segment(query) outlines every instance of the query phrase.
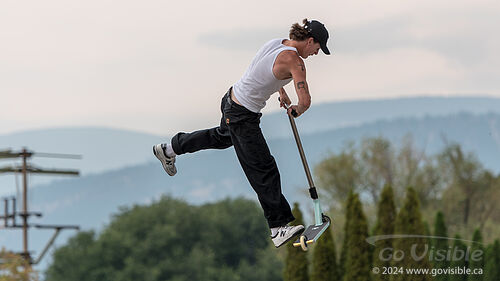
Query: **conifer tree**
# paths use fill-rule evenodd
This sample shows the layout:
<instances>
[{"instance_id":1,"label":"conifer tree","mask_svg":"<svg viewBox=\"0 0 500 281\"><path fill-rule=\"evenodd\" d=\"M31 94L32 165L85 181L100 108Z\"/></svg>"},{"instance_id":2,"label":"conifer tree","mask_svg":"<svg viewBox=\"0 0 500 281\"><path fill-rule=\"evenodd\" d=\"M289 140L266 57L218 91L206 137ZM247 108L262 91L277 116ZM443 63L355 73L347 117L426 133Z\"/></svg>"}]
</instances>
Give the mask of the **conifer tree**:
<instances>
[{"instance_id":1,"label":"conifer tree","mask_svg":"<svg viewBox=\"0 0 500 281\"><path fill-rule=\"evenodd\" d=\"M458 268L464 269L468 267L468 263L465 257L466 256L467 248L466 244L462 241L460 235L456 234L452 249L452 253L450 265L451 268L456 270ZM459 274L451 275L449 278L450 281L465 281L467 280L467 276L464 272L464 274Z\"/></svg>"},{"instance_id":2,"label":"conifer tree","mask_svg":"<svg viewBox=\"0 0 500 281\"><path fill-rule=\"evenodd\" d=\"M423 221L424 229L424 235L427 236L426 239L426 246L427 244L429 248L431 248L433 244L433 241L431 237L430 236L432 235L430 227L427 221Z\"/></svg>"},{"instance_id":3,"label":"conifer tree","mask_svg":"<svg viewBox=\"0 0 500 281\"><path fill-rule=\"evenodd\" d=\"M339 280L338 272L338 268L336 260L336 253L334 239L332 235L331 227L330 226L317 241L315 244L313 253L312 262L312 268L311 281L335 281Z\"/></svg>"},{"instance_id":4,"label":"conifer tree","mask_svg":"<svg viewBox=\"0 0 500 281\"><path fill-rule=\"evenodd\" d=\"M471 256L469 258L469 267L472 271L480 269L484 270L485 249L482 244L482 236L480 230L476 229L474 232L472 240L475 241L471 245L470 252ZM483 275L479 274L469 274L467 280L470 281L483 281ZM481 256L474 256L477 252Z\"/></svg>"},{"instance_id":5,"label":"conifer tree","mask_svg":"<svg viewBox=\"0 0 500 281\"><path fill-rule=\"evenodd\" d=\"M285 260L284 281L308 281L308 265L307 254L299 248L293 247L293 240L286 245L287 251L286 259ZM298 225L300 224L304 224L303 220L303 216L298 203L294 203L294 206L292 212L295 218L294 224Z\"/></svg>"},{"instance_id":6,"label":"conifer tree","mask_svg":"<svg viewBox=\"0 0 500 281\"><path fill-rule=\"evenodd\" d=\"M357 194L354 194L349 211L352 218L347 223L347 231L348 235L347 240L347 251L345 267L345 272L343 278L344 281L371 281L371 256L370 245L366 240L368 236L368 227L366 218L363 212L361 203Z\"/></svg>"},{"instance_id":7,"label":"conifer tree","mask_svg":"<svg viewBox=\"0 0 500 281\"><path fill-rule=\"evenodd\" d=\"M428 240L424 238L414 237L406 237L393 240L394 252L399 251L404 252L404 257L393 262L393 266L404 269L411 268L415 269L420 268L432 268L428 259L428 255L426 252L430 247L427 243ZM414 189L410 187L407 191L405 202L398 214L396 219L395 230L395 234L412 235L425 235L425 227L423 222L421 216L417 194ZM396 281L421 281L432 280L432 275L420 275L416 274L410 275L403 274L397 274L391 275L391 280Z\"/></svg>"},{"instance_id":8,"label":"conifer tree","mask_svg":"<svg viewBox=\"0 0 500 281\"><path fill-rule=\"evenodd\" d=\"M350 208L354 199L354 193L351 191L348 196L348 198L345 204L344 210L345 210L344 236L339 263L339 268L338 272L339 276L339 280L343 280L342 279L345 274L346 262L348 250L348 236L349 238L348 229L348 223L352 218L351 211L350 213L351 208Z\"/></svg>"},{"instance_id":9,"label":"conifer tree","mask_svg":"<svg viewBox=\"0 0 500 281\"><path fill-rule=\"evenodd\" d=\"M439 253L439 256L435 254L434 256L434 260L433 264L434 268L441 268L443 269L449 267L449 262L446 257L446 253L448 250L448 239L442 238L434 238L433 241L434 253ZM434 236L439 237L447 237L447 228L445 222L443 213L439 211L436 215L434 227ZM436 281L448 281L449 275L445 274L440 274L442 275L438 275L433 279Z\"/></svg>"},{"instance_id":10,"label":"conifer tree","mask_svg":"<svg viewBox=\"0 0 500 281\"><path fill-rule=\"evenodd\" d=\"M500 242L497 238L497 241L496 239L493 245L493 248L496 254L496 258L495 259L496 263L496 267L498 271L497 280L498 281L500 281Z\"/></svg>"},{"instance_id":11,"label":"conifer tree","mask_svg":"<svg viewBox=\"0 0 500 281\"><path fill-rule=\"evenodd\" d=\"M488 247L488 249L486 253L486 263L484 271L484 280L487 281L500 281L500 242L497 238L493 244Z\"/></svg>"},{"instance_id":12,"label":"conifer tree","mask_svg":"<svg viewBox=\"0 0 500 281\"><path fill-rule=\"evenodd\" d=\"M394 224L396 217L396 209L394 201L394 195L392 187L390 185L386 185L382 191L380 196L380 200L378 204L377 216L377 220L373 235L390 235L394 234ZM376 267L380 269L391 266L390 261L385 261L381 256L383 250L387 248L392 248L392 239L382 239L384 240L377 241L375 245L375 249L373 253L373 267ZM373 274L373 280L376 281L389 280L390 276L381 274Z\"/></svg>"}]
</instances>

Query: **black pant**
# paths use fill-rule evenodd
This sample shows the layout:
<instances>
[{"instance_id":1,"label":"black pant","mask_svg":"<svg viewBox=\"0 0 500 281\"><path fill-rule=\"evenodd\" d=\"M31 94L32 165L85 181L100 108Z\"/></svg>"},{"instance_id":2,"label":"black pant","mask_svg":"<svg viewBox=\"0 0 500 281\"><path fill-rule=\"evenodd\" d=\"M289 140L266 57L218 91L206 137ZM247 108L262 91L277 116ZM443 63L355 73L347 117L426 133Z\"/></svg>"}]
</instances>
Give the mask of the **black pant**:
<instances>
[{"instance_id":1,"label":"black pant","mask_svg":"<svg viewBox=\"0 0 500 281\"><path fill-rule=\"evenodd\" d=\"M172 138L171 142L174 152L178 154L190 153L205 149L225 149L233 145L240 163L248 180L257 194L260 203L264 211L264 215L270 227L282 226L294 220L290 207L281 190L280 175L275 161L270 152L259 125L262 114L252 112L232 101L230 96L231 88L221 100L222 117L219 127L197 131L190 133L179 133Z\"/></svg>"}]
</instances>

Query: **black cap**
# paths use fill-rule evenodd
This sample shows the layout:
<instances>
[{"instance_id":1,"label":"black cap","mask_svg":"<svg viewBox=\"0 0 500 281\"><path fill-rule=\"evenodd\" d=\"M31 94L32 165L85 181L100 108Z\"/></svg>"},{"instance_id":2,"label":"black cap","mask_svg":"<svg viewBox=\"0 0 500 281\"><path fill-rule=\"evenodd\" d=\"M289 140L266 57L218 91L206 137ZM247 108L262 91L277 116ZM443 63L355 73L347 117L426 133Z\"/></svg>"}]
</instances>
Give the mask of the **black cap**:
<instances>
[{"instance_id":1,"label":"black cap","mask_svg":"<svg viewBox=\"0 0 500 281\"><path fill-rule=\"evenodd\" d=\"M316 41L318 41L322 50L326 55L330 55L330 52L327 47L327 41L329 37L328 31L327 30L325 26L320 22L315 20L311 20L306 23L304 27L311 35Z\"/></svg>"}]
</instances>

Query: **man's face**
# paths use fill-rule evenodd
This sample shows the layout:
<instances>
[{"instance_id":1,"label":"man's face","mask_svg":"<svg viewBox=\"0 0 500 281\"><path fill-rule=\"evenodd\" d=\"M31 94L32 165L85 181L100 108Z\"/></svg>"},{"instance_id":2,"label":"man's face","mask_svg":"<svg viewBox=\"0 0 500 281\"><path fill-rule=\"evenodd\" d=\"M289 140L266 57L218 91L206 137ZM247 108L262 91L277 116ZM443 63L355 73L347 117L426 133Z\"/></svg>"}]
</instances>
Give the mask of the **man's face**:
<instances>
[{"instance_id":1,"label":"man's face","mask_svg":"<svg viewBox=\"0 0 500 281\"><path fill-rule=\"evenodd\" d=\"M307 41L307 43L304 49L303 56L304 60L305 59L310 56L315 55L317 55L320 49L320 44L316 42L315 43L313 38L309 38Z\"/></svg>"}]
</instances>

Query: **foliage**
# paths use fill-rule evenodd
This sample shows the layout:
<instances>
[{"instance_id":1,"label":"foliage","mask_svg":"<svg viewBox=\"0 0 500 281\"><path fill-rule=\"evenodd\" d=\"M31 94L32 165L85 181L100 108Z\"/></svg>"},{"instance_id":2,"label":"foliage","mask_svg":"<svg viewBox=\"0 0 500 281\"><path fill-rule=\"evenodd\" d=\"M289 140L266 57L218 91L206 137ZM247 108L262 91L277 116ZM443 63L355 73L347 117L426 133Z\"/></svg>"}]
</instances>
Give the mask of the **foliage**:
<instances>
[{"instance_id":1,"label":"foliage","mask_svg":"<svg viewBox=\"0 0 500 281\"><path fill-rule=\"evenodd\" d=\"M365 189L371 196L374 202L378 202L380 192L384 185L393 185L395 175L394 171L395 159L394 153L395 154L390 142L386 139L382 138L363 139L361 143L360 160L367 166L362 171L362 175L364 182Z\"/></svg>"},{"instance_id":2,"label":"foliage","mask_svg":"<svg viewBox=\"0 0 500 281\"><path fill-rule=\"evenodd\" d=\"M483 242L481 233L479 229L476 229L473 235L471 247L470 250L472 256L469 262L469 268L473 270L476 269L483 269L484 271L484 267L485 261L484 263L485 255L485 250L482 244L482 242ZM483 275L479 274L469 274L467 280L470 281L482 281L483 279ZM474 252L482 253L480 256L474 257Z\"/></svg>"},{"instance_id":3,"label":"foliage","mask_svg":"<svg viewBox=\"0 0 500 281\"><path fill-rule=\"evenodd\" d=\"M378 201L377 220L373 235L390 235L394 233L395 222L396 216L396 209L394 201L394 195L392 187L390 185L386 185L382 191L379 203ZM373 266L380 268L387 268L391 266L390 261L385 261L379 257L384 249L388 248L392 248L392 239L384 239L377 242L373 254ZM373 274L373 281L384 280L388 280L389 276L381 274Z\"/></svg>"},{"instance_id":4,"label":"foliage","mask_svg":"<svg viewBox=\"0 0 500 281\"><path fill-rule=\"evenodd\" d=\"M349 249L348 244L349 233L347 232L349 231L348 224L352 219L353 218L352 213L352 209L351 207L354 201L355 197L354 193L351 191L345 204L345 215L344 234L342 246L340 259L339 262L339 277L343 278L345 274L347 265L347 257Z\"/></svg>"},{"instance_id":5,"label":"foliage","mask_svg":"<svg viewBox=\"0 0 500 281\"><path fill-rule=\"evenodd\" d=\"M428 249L427 239L416 237L405 237L394 241L394 254L397 251L404 253L404 256L400 259L393 259L393 266L400 268L432 268L426 254L426 248ZM425 235L425 228L421 216L417 193L411 187L407 189L407 195L403 206L397 215L395 227L395 234L412 235ZM391 276L391 280L396 281L418 281L431 280L430 275L412 275L396 274Z\"/></svg>"},{"instance_id":6,"label":"foliage","mask_svg":"<svg viewBox=\"0 0 500 281\"><path fill-rule=\"evenodd\" d=\"M292 242L286 245L287 253L285 264L285 268L283 276L283 281L305 281L309 280L308 275L308 266L307 253L303 251L299 248L294 247ZM304 224L303 216L298 203L294 203L294 206L292 212L296 219L293 223L297 225Z\"/></svg>"},{"instance_id":7,"label":"foliage","mask_svg":"<svg viewBox=\"0 0 500 281\"><path fill-rule=\"evenodd\" d=\"M315 174L323 191L324 189L329 198L328 202L345 202L349 196L350 192L357 191L359 190L362 184L361 179L361 168L360 163L357 158L357 152L352 144L351 144L337 155L332 155L326 158L315 167Z\"/></svg>"},{"instance_id":8,"label":"foliage","mask_svg":"<svg viewBox=\"0 0 500 281\"><path fill-rule=\"evenodd\" d=\"M38 272L34 271L28 261L21 256L10 252L7 252L4 248L0 252L0 281L38 281Z\"/></svg>"},{"instance_id":9,"label":"foliage","mask_svg":"<svg viewBox=\"0 0 500 281\"><path fill-rule=\"evenodd\" d=\"M467 268L468 266L468 262L464 255L460 254L458 254L452 258L450 265L451 268ZM466 253L467 251L467 245L461 240L461 236L456 234L452 249L454 254L455 253ZM467 275L465 274L454 274L456 275L451 275L448 280L453 281L466 281L467 279Z\"/></svg>"},{"instance_id":10,"label":"foliage","mask_svg":"<svg viewBox=\"0 0 500 281\"><path fill-rule=\"evenodd\" d=\"M488 247L486 254L486 264L484 270L484 280L489 281L500 281L500 242L497 238L497 240L495 240L493 244Z\"/></svg>"},{"instance_id":11,"label":"foliage","mask_svg":"<svg viewBox=\"0 0 500 281\"><path fill-rule=\"evenodd\" d=\"M419 200L423 219L429 221L433 218L437 210L442 211L447 220L449 231L467 236L471 234L475 228L479 227L485 236L484 241L491 241L496 238L500 230L500 206L495 198L500 198L500 175L496 175L483 167L474 154L466 152L457 144L445 142L442 151L433 155L427 155L417 148L411 136L406 136L397 147L382 137L362 139L358 144L352 142L338 153L332 153L318 164L314 170L322 192L329 197L329 207L340 210L342 203L346 201L350 191L361 194L364 202L368 208L373 208L379 202L380 190L384 184L391 184L394 192L394 200L396 207L401 207L407 186L413 186ZM370 222L375 220L374 212L367 217Z\"/></svg>"},{"instance_id":12,"label":"foliage","mask_svg":"<svg viewBox=\"0 0 500 281\"><path fill-rule=\"evenodd\" d=\"M336 259L336 253L334 239L332 235L331 227L329 227L322 236L318 239L314 248L312 260L312 268L311 281L334 281L339 280L338 269Z\"/></svg>"},{"instance_id":13,"label":"foliage","mask_svg":"<svg viewBox=\"0 0 500 281\"><path fill-rule=\"evenodd\" d=\"M436 215L434 227L434 236L439 237L447 237L447 230L445 222L443 213L439 211ZM448 252L448 239L440 238L435 238L432 243L434 247L436 254L438 251L443 252ZM439 268L446 269L449 265L449 261L446 259L436 259L433 264L435 268ZM447 281L449 276L445 274L441 274L434 277L435 281Z\"/></svg>"},{"instance_id":14,"label":"foliage","mask_svg":"<svg viewBox=\"0 0 500 281\"><path fill-rule=\"evenodd\" d=\"M54 262L49 268L46 275L48 281L67 280L174 280L280 280L281 263L270 247L268 229L259 207L252 201L243 199L225 200L217 203L198 206L191 206L184 202L166 197L148 206L135 206L130 209L124 209L114 218L110 224L98 237L92 232L82 232L71 239L67 245L56 250L53 258Z\"/></svg>"},{"instance_id":15,"label":"foliage","mask_svg":"<svg viewBox=\"0 0 500 281\"><path fill-rule=\"evenodd\" d=\"M459 145L453 144L445 148L439 157L445 170L445 174L449 175L449 185L456 187L445 195L451 195L458 199L460 204L452 204L450 212L454 212L460 214L461 223L466 227L474 211L475 202L480 198L480 194L487 190L491 183L491 177L487 171L485 171L474 155L464 153Z\"/></svg>"},{"instance_id":16,"label":"foliage","mask_svg":"<svg viewBox=\"0 0 500 281\"><path fill-rule=\"evenodd\" d=\"M368 234L368 227L366 219L362 209L361 203L357 194L354 193L350 206L348 206L351 218L347 223L347 247L348 247L345 264L345 272L343 278L344 281L367 281L371 280L371 252L369 248L369 245L366 241Z\"/></svg>"},{"instance_id":17,"label":"foliage","mask_svg":"<svg viewBox=\"0 0 500 281\"><path fill-rule=\"evenodd\" d=\"M391 185L394 189L396 198L403 196L406 186L418 186L418 192L419 200L426 205L435 200L440 193L442 186L437 161L417 149L411 137L407 135L398 150L387 139L380 137L363 139L357 148L352 142L342 151L338 154L332 154L317 165L315 172L320 184L335 204L345 201L350 191L369 195L371 203L378 203L382 188L386 185Z\"/></svg>"}]
</instances>

